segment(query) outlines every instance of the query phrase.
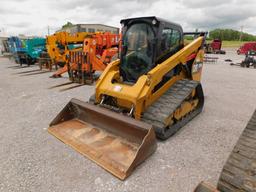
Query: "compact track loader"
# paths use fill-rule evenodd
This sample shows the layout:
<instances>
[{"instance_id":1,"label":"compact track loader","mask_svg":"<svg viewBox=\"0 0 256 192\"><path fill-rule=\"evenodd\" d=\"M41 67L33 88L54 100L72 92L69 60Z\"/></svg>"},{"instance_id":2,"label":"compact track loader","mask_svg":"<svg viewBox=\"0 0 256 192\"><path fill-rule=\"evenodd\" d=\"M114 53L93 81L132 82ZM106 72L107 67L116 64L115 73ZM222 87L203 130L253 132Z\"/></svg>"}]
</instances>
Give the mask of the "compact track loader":
<instances>
[{"instance_id":1,"label":"compact track loader","mask_svg":"<svg viewBox=\"0 0 256 192\"><path fill-rule=\"evenodd\" d=\"M219 179L218 183L217 188L205 182L201 182L197 187L194 192L256 192L256 172L255 168L256 156L256 111L255 111L243 132L237 142L234 148L224 166Z\"/></svg>"},{"instance_id":2,"label":"compact track loader","mask_svg":"<svg viewBox=\"0 0 256 192\"><path fill-rule=\"evenodd\" d=\"M68 104L51 123L48 131L65 143L69 145L101 166L119 178L124 179L131 174L132 170L156 150L156 136L161 139L166 139L175 133L190 120L202 111L204 100L202 88L200 81L203 63L202 64L204 54L203 47L206 35L205 33L184 33L180 25L163 20L156 17L144 17L121 20L122 28L122 40L121 44L120 59L112 62L108 65L100 77L96 84L95 93L90 99L89 103L73 99ZM195 40L184 47L184 35L196 35Z\"/></svg>"}]
</instances>

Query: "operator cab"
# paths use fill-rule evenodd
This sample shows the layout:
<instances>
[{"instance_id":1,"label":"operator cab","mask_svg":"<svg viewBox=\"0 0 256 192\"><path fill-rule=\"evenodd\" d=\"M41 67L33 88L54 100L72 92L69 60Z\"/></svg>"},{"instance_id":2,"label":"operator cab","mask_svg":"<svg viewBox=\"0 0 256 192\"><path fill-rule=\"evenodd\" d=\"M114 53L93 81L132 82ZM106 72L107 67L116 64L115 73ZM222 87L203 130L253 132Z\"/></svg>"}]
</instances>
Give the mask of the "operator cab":
<instances>
[{"instance_id":1,"label":"operator cab","mask_svg":"<svg viewBox=\"0 0 256 192\"><path fill-rule=\"evenodd\" d=\"M156 17L143 17L139 18L136 18L121 20L122 28L122 47L120 59L121 60L120 69L120 73L124 81L131 83L135 83L141 75L143 75L147 73L157 65L161 63L178 51L184 46L183 37L183 31L181 26L177 24L170 22L164 20Z\"/></svg>"}]
</instances>

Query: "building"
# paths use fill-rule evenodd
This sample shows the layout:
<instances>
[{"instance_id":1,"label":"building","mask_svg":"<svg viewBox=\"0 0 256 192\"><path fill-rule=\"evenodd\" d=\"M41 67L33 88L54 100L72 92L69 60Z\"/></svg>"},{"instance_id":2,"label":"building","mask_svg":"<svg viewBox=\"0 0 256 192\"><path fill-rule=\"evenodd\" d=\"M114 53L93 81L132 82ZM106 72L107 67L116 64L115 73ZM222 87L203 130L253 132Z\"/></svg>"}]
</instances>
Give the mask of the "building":
<instances>
[{"instance_id":1,"label":"building","mask_svg":"<svg viewBox=\"0 0 256 192\"><path fill-rule=\"evenodd\" d=\"M72 34L79 32L88 32L92 33L97 32L110 32L115 34L119 34L119 28L102 24L77 24L70 27L67 27L63 29L58 30L57 32L64 31L68 32Z\"/></svg>"},{"instance_id":2,"label":"building","mask_svg":"<svg viewBox=\"0 0 256 192\"><path fill-rule=\"evenodd\" d=\"M8 38L6 37L0 36L0 55L2 55L4 53L9 52L9 47L7 42Z\"/></svg>"}]
</instances>

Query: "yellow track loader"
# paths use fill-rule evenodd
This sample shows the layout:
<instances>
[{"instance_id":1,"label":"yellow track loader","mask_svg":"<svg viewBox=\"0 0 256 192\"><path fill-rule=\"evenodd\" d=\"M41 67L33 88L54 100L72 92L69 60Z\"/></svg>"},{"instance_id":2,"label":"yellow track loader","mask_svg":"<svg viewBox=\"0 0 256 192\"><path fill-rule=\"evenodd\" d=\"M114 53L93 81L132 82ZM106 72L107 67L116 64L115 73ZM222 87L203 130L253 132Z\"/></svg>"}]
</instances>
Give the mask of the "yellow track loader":
<instances>
[{"instance_id":1,"label":"yellow track loader","mask_svg":"<svg viewBox=\"0 0 256 192\"><path fill-rule=\"evenodd\" d=\"M119 54L120 58L109 64L100 77L96 84L95 93L87 103L74 99L73 98L60 113L51 123L48 131L62 141L75 149L101 166L122 180L129 176L134 168L142 162L156 150L156 137L163 139L167 139L176 132L190 120L202 111L204 100L203 92L200 81L203 63L202 64L204 54L203 47L206 35L205 33L184 33L180 25L155 17L141 17L121 20L122 28L122 34L121 49ZM184 35L196 35L195 40L184 47Z\"/></svg>"}]
</instances>

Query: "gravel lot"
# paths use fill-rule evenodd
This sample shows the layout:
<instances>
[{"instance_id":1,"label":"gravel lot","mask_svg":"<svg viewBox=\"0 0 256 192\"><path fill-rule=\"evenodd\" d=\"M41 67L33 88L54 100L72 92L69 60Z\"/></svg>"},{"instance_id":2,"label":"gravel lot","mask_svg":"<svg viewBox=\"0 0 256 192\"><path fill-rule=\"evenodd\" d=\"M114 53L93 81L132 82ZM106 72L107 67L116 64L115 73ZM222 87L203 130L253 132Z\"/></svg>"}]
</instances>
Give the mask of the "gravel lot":
<instances>
[{"instance_id":1,"label":"gravel lot","mask_svg":"<svg viewBox=\"0 0 256 192\"><path fill-rule=\"evenodd\" d=\"M220 58L217 64L204 64L203 78L202 82L205 94L205 105L204 110L201 114L188 124L175 136L164 142L158 142L158 149L149 159L136 169L130 177L124 181L119 180L92 162L58 140L47 132L48 125L73 96L86 102L94 90L94 86L84 86L61 92L59 88L48 89L52 86L67 82L68 78L54 79L48 78L50 73L26 76L20 72L37 69L37 66L21 68L16 64L5 58L0 58L0 154L0 191L43 191L73 192L110 191L121 192L125 191L170 192L192 192L198 183L203 180L216 184L223 165L239 136L253 112L256 104L256 70L231 66L223 60L227 58L239 63L244 56L237 56L234 49L228 49L226 55L212 55Z\"/></svg>"}]
</instances>

